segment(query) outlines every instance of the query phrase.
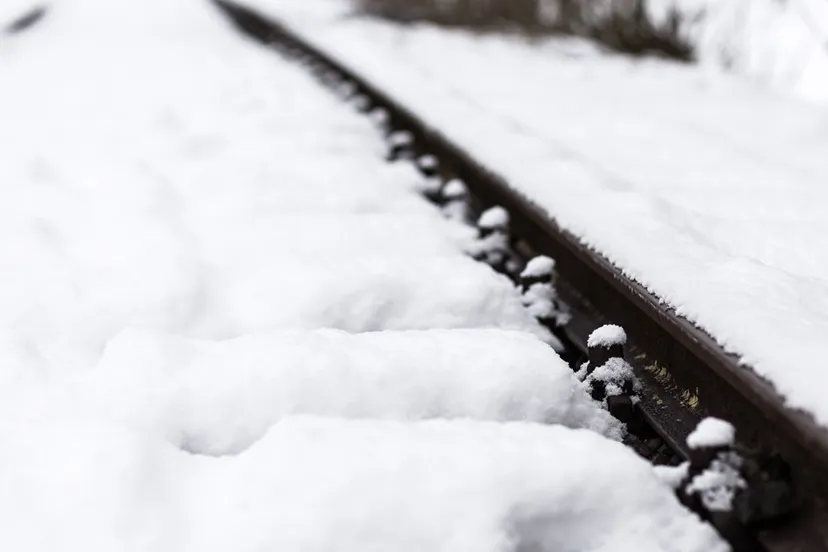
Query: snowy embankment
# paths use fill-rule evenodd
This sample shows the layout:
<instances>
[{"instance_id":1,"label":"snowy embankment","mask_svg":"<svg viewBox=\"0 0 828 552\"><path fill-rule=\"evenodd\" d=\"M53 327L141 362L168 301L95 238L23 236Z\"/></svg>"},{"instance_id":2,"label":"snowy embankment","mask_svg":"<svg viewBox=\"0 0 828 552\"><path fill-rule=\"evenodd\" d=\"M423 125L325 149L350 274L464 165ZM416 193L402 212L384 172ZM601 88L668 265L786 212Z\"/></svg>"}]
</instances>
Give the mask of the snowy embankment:
<instances>
[{"instance_id":1,"label":"snowy embankment","mask_svg":"<svg viewBox=\"0 0 828 552\"><path fill-rule=\"evenodd\" d=\"M37 25L0 43L0 398L0 549L29 552L57 550L179 552L279 550L333 552L376 550L415 551L615 550L700 552L726 549L712 530L683 509L649 465L617 442L624 429L595 401L541 337L549 340L509 280L464 256L469 231L445 220L418 196L422 179L410 165L382 163L383 145L371 123L337 102L299 69L240 38L208 3L192 0L62 0Z\"/></svg>"},{"instance_id":2,"label":"snowy embankment","mask_svg":"<svg viewBox=\"0 0 828 552\"><path fill-rule=\"evenodd\" d=\"M308 5L301 2L252 0L247 2L277 16L412 109L535 202L567 228L716 339L775 385L791 406L803 409L828 426L828 406L822 392L828 379L814 359L828 357L828 242L814 238L828 232L824 214L828 173L828 129L824 109L766 90L745 79L659 60L638 60L603 53L590 43L573 39L552 39L533 46L509 37L471 35L423 26L402 27L357 17L343 17L344 4L333 0Z\"/></svg>"}]
</instances>

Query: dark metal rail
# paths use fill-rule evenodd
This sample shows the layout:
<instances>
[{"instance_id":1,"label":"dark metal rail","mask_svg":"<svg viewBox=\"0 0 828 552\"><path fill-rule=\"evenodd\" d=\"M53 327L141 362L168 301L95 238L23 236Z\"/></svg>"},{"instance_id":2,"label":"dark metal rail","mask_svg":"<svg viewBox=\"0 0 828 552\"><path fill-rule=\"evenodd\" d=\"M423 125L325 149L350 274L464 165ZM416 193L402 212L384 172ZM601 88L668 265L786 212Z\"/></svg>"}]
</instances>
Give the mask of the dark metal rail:
<instances>
[{"instance_id":1,"label":"dark metal rail","mask_svg":"<svg viewBox=\"0 0 828 552\"><path fill-rule=\"evenodd\" d=\"M20 33L36 25L46 14L46 7L37 5L33 7L28 11L24 13L1 29L0 28L1 34L6 34L10 35Z\"/></svg>"},{"instance_id":2,"label":"dark metal rail","mask_svg":"<svg viewBox=\"0 0 828 552\"><path fill-rule=\"evenodd\" d=\"M679 454L687 457L685 438L701 418L710 415L726 419L736 426L741 446L782 459L802 503L796 514L768 526L756 527L760 549L782 551L828 550L828 517L825 513L825 501L828 496L828 432L805 413L788 409L772 386L725 351L708 335L668 307L641 285L625 276L603 256L584 245L576 236L561 227L540 208L508 185L506 180L476 160L430 125L332 56L303 39L282 24L227 0L213 0L243 32L262 43L286 46L347 78L374 106L387 110L392 128L411 132L416 150L439 157L442 176L462 179L481 206L501 205L512 214L511 231L520 238L522 249L555 258L558 292L575 313L572 321L563 330L565 338L585 355L587 337L594 328L609 322L624 326L628 335L628 357L644 387L639 408L647 423Z\"/></svg>"}]
</instances>

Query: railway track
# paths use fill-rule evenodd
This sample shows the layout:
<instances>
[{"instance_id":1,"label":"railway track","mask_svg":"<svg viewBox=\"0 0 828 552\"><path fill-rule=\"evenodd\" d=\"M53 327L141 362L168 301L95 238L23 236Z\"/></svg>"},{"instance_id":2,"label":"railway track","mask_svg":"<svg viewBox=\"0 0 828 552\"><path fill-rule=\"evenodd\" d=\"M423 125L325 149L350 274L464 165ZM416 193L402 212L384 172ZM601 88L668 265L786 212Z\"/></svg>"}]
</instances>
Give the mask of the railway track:
<instances>
[{"instance_id":1,"label":"railway track","mask_svg":"<svg viewBox=\"0 0 828 552\"><path fill-rule=\"evenodd\" d=\"M428 125L415 114L334 58L281 24L240 5L222 0L213 1L246 34L303 65L327 85L345 86L347 94L365 113L381 119L389 139L391 158L404 157L422 161L420 169L444 183L459 178L468 188L467 205L475 218L491 206L503 207L509 214L509 234L512 248L524 261L542 254L555 259L555 288L570 315L568 323L551 328L567 347L566 358L575 369L591 357L587 339L594 329L608 323L621 324L627 333L626 356L642 386L633 410L620 409L634 435L629 444L656 463L670 463L693 456L685 440L699 421L710 415L730 421L737 429L737 447L751 469L744 507L726 521L717 524L737 550L799 551L828 549L828 519L825 503L828 493L828 433L804 413L788 409L773 387L717 345L713 338L679 316L642 286L626 277L606 259L588 247L510 187L506 181ZM438 188L428 194L436 203L445 203L446 198Z\"/></svg>"}]
</instances>

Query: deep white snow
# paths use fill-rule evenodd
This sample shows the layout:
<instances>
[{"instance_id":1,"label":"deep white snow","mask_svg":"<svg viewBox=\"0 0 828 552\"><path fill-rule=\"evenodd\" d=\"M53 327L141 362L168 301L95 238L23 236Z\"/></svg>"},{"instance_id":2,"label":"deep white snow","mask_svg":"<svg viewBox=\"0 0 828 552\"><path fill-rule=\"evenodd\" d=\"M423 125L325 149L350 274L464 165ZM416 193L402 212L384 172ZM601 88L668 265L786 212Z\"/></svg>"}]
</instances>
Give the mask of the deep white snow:
<instances>
[{"instance_id":1,"label":"deep white snow","mask_svg":"<svg viewBox=\"0 0 828 552\"><path fill-rule=\"evenodd\" d=\"M313 414L337 417L412 420L435 418L468 418L497 421L529 421L585 428L619 441L622 436L622 425L583 393L569 367L545 344L526 334L488 330L381 332L354 335L332 330L308 332L285 332L254 335L223 342L200 341L130 330L110 341L100 363L85 383L112 416L137 427L149 428L183 449L204 454L237 453L251 445L278 421L293 414Z\"/></svg>"},{"instance_id":2,"label":"deep white snow","mask_svg":"<svg viewBox=\"0 0 828 552\"><path fill-rule=\"evenodd\" d=\"M400 27L374 20L346 16L347 3L336 0L314 2L251 0L247 2L279 17L401 101L537 203L564 226L702 329L776 387L791 406L810 412L821 423L828 426L828 404L822 395L828 380L817 359L828 357L828 242L818 238L828 232L824 216L828 175L828 117L824 109L744 78L724 74L719 69L607 54L585 41L553 38L533 45L508 36L482 36L419 25Z\"/></svg>"},{"instance_id":3,"label":"deep white snow","mask_svg":"<svg viewBox=\"0 0 828 552\"><path fill-rule=\"evenodd\" d=\"M506 425L469 421L411 423L292 418L278 424L261 440L241 455L219 458L192 455L98 418L93 422L74 415L29 424L37 435L22 432L5 418L0 421L0 486L0 513L4 522L0 545L5 551L85 550L91 552L122 550L186 552L290 550L353 552L378 550L461 552L511 552L526 549L573 552L676 552L680 551L723 552L728 549L709 528L685 512L648 466L623 446L586 431L522 423Z\"/></svg>"},{"instance_id":4,"label":"deep white snow","mask_svg":"<svg viewBox=\"0 0 828 552\"><path fill-rule=\"evenodd\" d=\"M371 123L321 89L302 69L241 38L209 3L195 0L60 0L40 24L0 45L0 548L8 551L165 552L256 551L361 552L372 551L510 552L531 550L724 552L725 546L709 527L681 507L650 466L616 441L622 429L588 397L553 351L536 339L543 331L523 307L520 292L505 278L463 256L471 232L445 220L416 194L424 181L411 165L382 163L385 148Z\"/></svg>"}]
</instances>

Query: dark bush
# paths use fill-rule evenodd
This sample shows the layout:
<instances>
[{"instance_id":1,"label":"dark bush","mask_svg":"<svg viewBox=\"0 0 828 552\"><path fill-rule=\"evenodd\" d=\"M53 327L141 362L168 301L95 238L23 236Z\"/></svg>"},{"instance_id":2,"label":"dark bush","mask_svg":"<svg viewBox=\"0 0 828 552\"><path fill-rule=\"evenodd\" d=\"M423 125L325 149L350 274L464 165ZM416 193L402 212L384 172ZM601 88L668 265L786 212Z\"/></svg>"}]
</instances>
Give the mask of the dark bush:
<instances>
[{"instance_id":1,"label":"dark bush","mask_svg":"<svg viewBox=\"0 0 828 552\"><path fill-rule=\"evenodd\" d=\"M654 22L646 9L645 0L354 0L362 12L399 22L428 21L439 25L487 31L510 30L532 35L543 34L566 34L591 38L615 50L635 55L658 54L681 60L691 60L693 51L689 43L682 35L682 17L674 10L664 21Z\"/></svg>"}]
</instances>

